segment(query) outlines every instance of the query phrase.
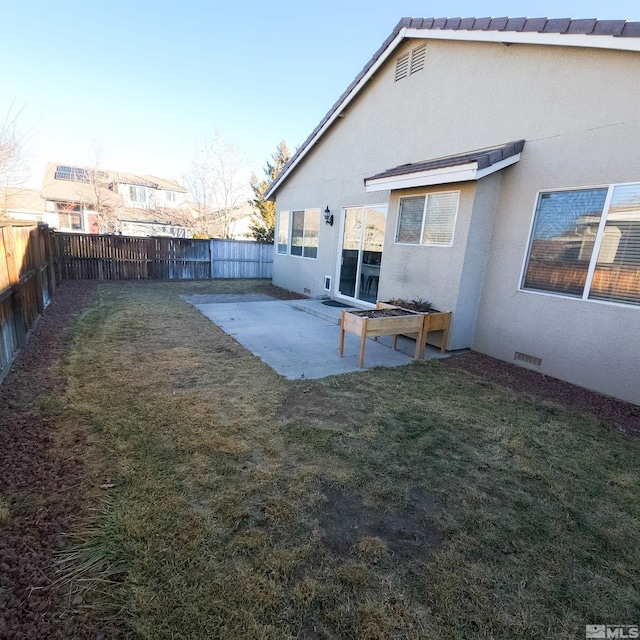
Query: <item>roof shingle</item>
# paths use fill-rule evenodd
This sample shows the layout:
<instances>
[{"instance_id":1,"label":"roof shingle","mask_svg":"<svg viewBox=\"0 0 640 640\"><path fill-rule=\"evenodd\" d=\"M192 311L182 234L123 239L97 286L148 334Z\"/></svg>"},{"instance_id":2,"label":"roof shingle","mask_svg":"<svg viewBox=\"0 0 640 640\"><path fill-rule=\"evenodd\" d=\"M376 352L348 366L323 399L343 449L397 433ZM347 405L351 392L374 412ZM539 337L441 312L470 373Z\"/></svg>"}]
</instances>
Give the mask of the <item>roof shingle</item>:
<instances>
[{"instance_id":1,"label":"roof shingle","mask_svg":"<svg viewBox=\"0 0 640 640\"><path fill-rule=\"evenodd\" d=\"M468 164L476 162L478 170L485 169L501 161L516 155L523 150L525 140L520 140L490 148L477 150L455 155L443 157L415 163L404 164L387 170L365 179L366 181L398 176Z\"/></svg>"}]
</instances>

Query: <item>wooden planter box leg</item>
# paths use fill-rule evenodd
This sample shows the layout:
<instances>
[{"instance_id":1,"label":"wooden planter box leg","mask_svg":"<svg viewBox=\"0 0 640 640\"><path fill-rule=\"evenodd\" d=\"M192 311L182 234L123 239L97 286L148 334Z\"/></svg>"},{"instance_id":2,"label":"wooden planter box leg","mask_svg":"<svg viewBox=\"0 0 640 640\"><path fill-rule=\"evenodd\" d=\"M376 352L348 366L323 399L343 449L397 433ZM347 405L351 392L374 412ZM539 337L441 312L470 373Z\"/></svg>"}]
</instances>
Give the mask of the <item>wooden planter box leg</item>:
<instances>
[{"instance_id":1,"label":"wooden planter box leg","mask_svg":"<svg viewBox=\"0 0 640 640\"><path fill-rule=\"evenodd\" d=\"M367 335L367 320L365 317L363 324L361 337L361 341L359 359L359 368L363 367L364 358Z\"/></svg>"},{"instance_id":2,"label":"wooden planter box leg","mask_svg":"<svg viewBox=\"0 0 640 640\"><path fill-rule=\"evenodd\" d=\"M443 312L433 316L425 316L425 322L423 328L423 332L421 346L420 358L423 358L426 348L426 344L428 333L429 331L442 330L443 334L441 345L441 353L445 353L448 345L451 318L452 314L451 312Z\"/></svg>"}]
</instances>

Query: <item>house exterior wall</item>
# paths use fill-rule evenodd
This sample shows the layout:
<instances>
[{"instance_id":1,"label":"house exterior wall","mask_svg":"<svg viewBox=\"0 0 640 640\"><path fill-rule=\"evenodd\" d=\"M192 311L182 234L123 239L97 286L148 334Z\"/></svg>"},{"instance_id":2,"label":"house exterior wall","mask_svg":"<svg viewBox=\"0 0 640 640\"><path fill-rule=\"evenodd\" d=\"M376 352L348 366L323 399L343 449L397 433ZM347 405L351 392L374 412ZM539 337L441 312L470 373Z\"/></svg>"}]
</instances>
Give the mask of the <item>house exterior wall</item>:
<instances>
[{"instance_id":1,"label":"house exterior wall","mask_svg":"<svg viewBox=\"0 0 640 640\"><path fill-rule=\"evenodd\" d=\"M452 326L449 344L450 349L465 348L471 344L471 336L467 322L461 321L468 313L465 306L457 314L458 303L461 290L467 244L469 240L469 231L475 207L476 183L466 182L446 186L447 191L460 191L460 196L452 246L448 247L399 244L395 243L400 198L442 192L443 186L436 186L395 191L391 192L380 278L379 298L383 300L398 298L409 300L419 298L428 299L436 309L453 311L457 322Z\"/></svg>"},{"instance_id":2,"label":"house exterior wall","mask_svg":"<svg viewBox=\"0 0 640 640\"><path fill-rule=\"evenodd\" d=\"M404 42L277 191L277 210L328 206L338 219L343 206L388 202L389 210L380 281L380 297L421 296L443 308L449 300L454 314L451 347L466 346L512 362L515 350L543 358L539 371L640 404L637 364L640 360L640 308L570 299L557 296L520 291L520 282L538 190L640 182L640 54L632 52L551 46L428 40L425 69L394 83L395 59L422 41ZM365 193L363 180L390 167L502 144L522 137L527 141L520 161L493 178L480 179L473 194L462 197L452 248L394 246L398 198L407 192ZM277 255L274 262L274 283L314 296L322 294L323 275L337 276L340 223L331 228L321 223L317 261ZM443 185L440 190L452 190L459 185Z\"/></svg>"}]
</instances>

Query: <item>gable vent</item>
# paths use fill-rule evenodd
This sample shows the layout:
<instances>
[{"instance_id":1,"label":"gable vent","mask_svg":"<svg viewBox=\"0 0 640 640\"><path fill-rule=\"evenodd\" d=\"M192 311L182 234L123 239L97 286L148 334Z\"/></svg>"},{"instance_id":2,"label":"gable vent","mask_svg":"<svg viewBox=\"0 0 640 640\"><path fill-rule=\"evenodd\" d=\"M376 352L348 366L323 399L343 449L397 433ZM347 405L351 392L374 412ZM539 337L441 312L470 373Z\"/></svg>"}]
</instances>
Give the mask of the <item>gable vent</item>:
<instances>
[{"instance_id":1,"label":"gable vent","mask_svg":"<svg viewBox=\"0 0 640 640\"><path fill-rule=\"evenodd\" d=\"M410 74L412 74L423 69L425 64L426 48L426 44L424 44L412 50L410 69Z\"/></svg>"},{"instance_id":2,"label":"gable vent","mask_svg":"<svg viewBox=\"0 0 640 640\"><path fill-rule=\"evenodd\" d=\"M537 357L519 352L515 351L514 360L522 362L533 366L540 367L542 363L542 358Z\"/></svg>"},{"instance_id":3,"label":"gable vent","mask_svg":"<svg viewBox=\"0 0 640 640\"><path fill-rule=\"evenodd\" d=\"M395 80L396 82L408 76L409 69L409 61L410 53L408 52L396 60L396 65Z\"/></svg>"}]
</instances>

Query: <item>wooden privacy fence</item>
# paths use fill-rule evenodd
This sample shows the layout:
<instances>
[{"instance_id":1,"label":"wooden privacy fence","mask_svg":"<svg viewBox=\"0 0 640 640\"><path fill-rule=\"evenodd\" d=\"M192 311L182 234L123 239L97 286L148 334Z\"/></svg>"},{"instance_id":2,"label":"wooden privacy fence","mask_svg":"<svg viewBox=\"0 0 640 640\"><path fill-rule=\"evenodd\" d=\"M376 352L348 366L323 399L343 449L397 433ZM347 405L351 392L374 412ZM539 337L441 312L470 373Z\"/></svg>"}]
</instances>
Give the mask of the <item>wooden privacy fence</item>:
<instances>
[{"instance_id":1,"label":"wooden privacy fence","mask_svg":"<svg viewBox=\"0 0 640 640\"><path fill-rule=\"evenodd\" d=\"M55 245L52 231L43 225L13 221L0 221L0 380L6 375L17 352L26 340L31 326L49 303L55 286L54 258L55 252Z\"/></svg>"},{"instance_id":2,"label":"wooden privacy fence","mask_svg":"<svg viewBox=\"0 0 640 640\"><path fill-rule=\"evenodd\" d=\"M58 275L60 279L97 279L114 280L149 279L172 280L226 278L272 278L273 244L237 240L140 237L55 233Z\"/></svg>"}]
</instances>

